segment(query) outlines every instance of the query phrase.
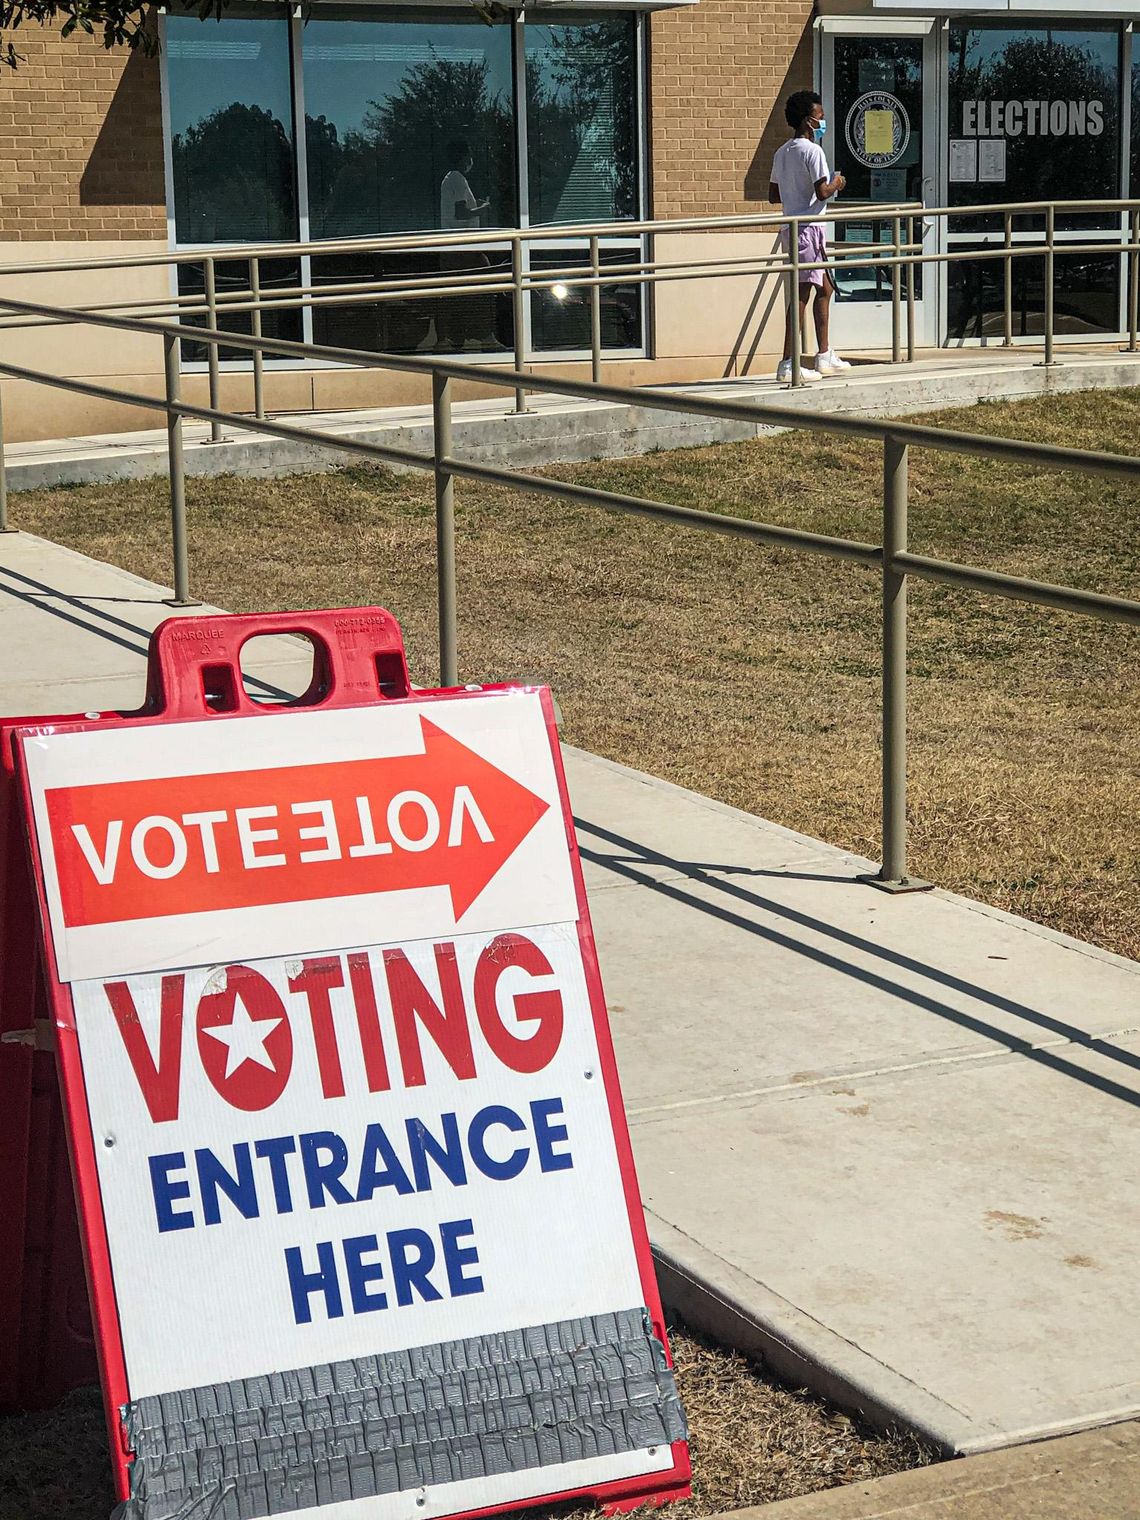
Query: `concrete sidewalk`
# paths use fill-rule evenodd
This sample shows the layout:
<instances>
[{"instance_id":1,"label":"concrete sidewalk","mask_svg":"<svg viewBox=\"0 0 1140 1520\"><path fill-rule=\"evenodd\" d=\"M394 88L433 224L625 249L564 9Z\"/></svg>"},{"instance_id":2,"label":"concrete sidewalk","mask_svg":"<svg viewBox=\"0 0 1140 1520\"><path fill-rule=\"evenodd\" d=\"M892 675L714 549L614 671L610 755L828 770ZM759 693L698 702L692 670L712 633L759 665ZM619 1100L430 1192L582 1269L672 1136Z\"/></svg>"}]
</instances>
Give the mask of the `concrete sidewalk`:
<instances>
[{"instance_id":1,"label":"concrete sidewalk","mask_svg":"<svg viewBox=\"0 0 1140 1520\"><path fill-rule=\"evenodd\" d=\"M1030 348L926 352L910 366L879 362L856 363L849 373L793 392L771 374L667 388L727 400L886 417L972 404L983 399L1006 401L1082 390L1132 386L1140 382L1140 356L1101 347L1094 349L1058 348L1058 363L1046 370L1040 352ZM455 444L465 458L521 468L741 440L782 430L762 422L733 421L531 393L526 414L513 413L513 392L498 398L458 402L453 409ZM164 476L168 466L165 428L8 444L4 456L10 490ZM341 450L258 434L256 426L227 428L223 439L212 444L207 423L184 422L186 474L194 477L234 473L265 476L329 469L354 460ZM276 421L429 455L432 449L431 406L407 406L277 417ZM18 527L18 504L13 503L12 522Z\"/></svg>"},{"instance_id":2,"label":"concrete sidewalk","mask_svg":"<svg viewBox=\"0 0 1140 1520\"><path fill-rule=\"evenodd\" d=\"M889 898L856 880L871 863L607 761L570 751L567 765L642 1187L666 1296L697 1324L879 1422L904 1422L950 1451L969 1452L1124 1419L1140 1412L1140 1282L1135 1267L1140 1121L1140 966L945 892ZM147 632L167 613L162 588L22 534L0 539L0 713L129 708L141 701ZM290 690L298 687L296 648L284 641L258 676Z\"/></svg>"},{"instance_id":3,"label":"concrete sidewalk","mask_svg":"<svg viewBox=\"0 0 1140 1520\"><path fill-rule=\"evenodd\" d=\"M1127 1424L973 1457L733 1513L732 1520L1134 1520L1140 1512L1140 1425Z\"/></svg>"}]
</instances>

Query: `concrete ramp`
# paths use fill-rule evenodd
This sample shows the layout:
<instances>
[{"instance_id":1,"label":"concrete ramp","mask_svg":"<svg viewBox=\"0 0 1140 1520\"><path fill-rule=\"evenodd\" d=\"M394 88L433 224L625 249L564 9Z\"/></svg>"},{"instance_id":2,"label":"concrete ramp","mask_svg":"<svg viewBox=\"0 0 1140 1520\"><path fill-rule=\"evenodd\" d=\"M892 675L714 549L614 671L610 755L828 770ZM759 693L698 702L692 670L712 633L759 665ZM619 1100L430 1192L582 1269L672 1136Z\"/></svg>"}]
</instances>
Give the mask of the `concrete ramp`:
<instances>
[{"instance_id":1,"label":"concrete ramp","mask_svg":"<svg viewBox=\"0 0 1140 1520\"><path fill-rule=\"evenodd\" d=\"M856 880L870 862L590 755L569 752L568 770L641 1182L667 1299L729 1343L764 1355L775 1369L886 1422L909 1424L951 1451L974 1452L1140 1413L1140 1280L1135 1267L1140 1159L1140 966L945 892L891 898ZM148 631L168 612L162 587L23 534L0 537L0 714L134 707L142 700ZM283 639L256 674L269 684L294 689L302 650Z\"/></svg>"}]
</instances>

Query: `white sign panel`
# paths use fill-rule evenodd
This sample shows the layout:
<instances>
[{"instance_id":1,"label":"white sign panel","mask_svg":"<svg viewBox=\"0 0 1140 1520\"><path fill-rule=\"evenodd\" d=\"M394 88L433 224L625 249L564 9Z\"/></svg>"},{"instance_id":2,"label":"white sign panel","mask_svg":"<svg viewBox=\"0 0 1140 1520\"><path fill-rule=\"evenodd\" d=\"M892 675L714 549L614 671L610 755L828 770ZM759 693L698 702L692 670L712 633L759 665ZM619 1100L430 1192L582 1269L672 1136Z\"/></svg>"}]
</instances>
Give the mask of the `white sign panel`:
<instances>
[{"instance_id":1,"label":"white sign panel","mask_svg":"<svg viewBox=\"0 0 1140 1520\"><path fill-rule=\"evenodd\" d=\"M545 694L522 690L177 723L135 722L22 736L39 871L59 976L53 995L109 1403L125 1421L118 1468L124 1520L163 1520L200 1511L215 1520L366 1520L458 1515L562 1493L664 1497L688 1493L684 1421L665 1354L661 1317Z\"/></svg>"},{"instance_id":2,"label":"white sign panel","mask_svg":"<svg viewBox=\"0 0 1140 1520\"><path fill-rule=\"evenodd\" d=\"M1006 178L1006 143L1004 139L980 139L978 143L978 182L1003 183Z\"/></svg>"},{"instance_id":3,"label":"white sign panel","mask_svg":"<svg viewBox=\"0 0 1140 1520\"><path fill-rule=\"evenodd\" d=\"M429 703L395 702L369 707L35 736L23 742L39 835L52 844L44 853L45 887L61 980L197 965L240 955L257 957L510 925L563 921L576 916L553 763L539 695L524 691Z\"/></svg>"},{"instance_id":4,"label":"white sign panel","mask_svg":"<svg viewBox=\"0 0 1140 1520\"><path fill-rule=\"evenodd\" d=\"M974 182L977 178L977 139L951 139L949 145L949 182Z\"/></svg>"},{"instance_id":5,"label":"white sign panel","mask_svg":"<svg viewBox=\"0 0 1140 1520\"><path fill-rule=\"evenodd\" d=\"M275 1366L296 1367L342 1360L373 1341L389 1351L636 1305L642 1300L575 925L568 923L505 936L492 933L78 984L72 988L132 1397L249 1377L264 1371L269 1346Z\"/></svg>"}]
</instances>

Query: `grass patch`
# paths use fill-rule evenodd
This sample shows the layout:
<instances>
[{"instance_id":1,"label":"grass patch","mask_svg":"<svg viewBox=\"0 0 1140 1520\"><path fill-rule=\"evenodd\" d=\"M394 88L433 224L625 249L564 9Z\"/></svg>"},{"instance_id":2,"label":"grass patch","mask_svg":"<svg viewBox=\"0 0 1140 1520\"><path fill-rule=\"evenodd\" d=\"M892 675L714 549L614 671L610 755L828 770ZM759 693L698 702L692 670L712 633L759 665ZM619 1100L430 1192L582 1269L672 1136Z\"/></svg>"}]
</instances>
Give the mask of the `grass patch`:
<instances>
[{"instance_id":1,"label":"grass patch","mask_svg":"<svg viewBox=\"0 0 1140 1520\"><path fill-rule=\"evenodd\" d=\"M878 584L871 571L488 487L457 485L461 678L543 677L556 688L570 741L873 858L878 856ZM1127 955L1140 956L1138 641L1137 630L918 583L911 593L911 869L929 879ZM232 478L188 482L193 589L201 597L237 611L379 602L396 612L405 630L414 680L435 680L434 521L429 478L353 469L276 481ZM1126 484L911 450L911 541L915 551L1106 592L1137 596L1140 564L1138 492ZM833 534L878 540L881 456L876 445L804 434L557 469L564 478ZM20 494L11 514L18 525L166 583L170 573L164 484L152 481ZM934 413L931 424L1128 453L1140 452L1140 400L1120 390Z\"/></svg>"},{"instance_id":2,"label":"grass patch","mask_svg":"<svg viewBox=\"0 0 1140 1520\"><path fill-rule=\"evenodd\" d=\"M569 741L874 858L879 852L879 590L876 576L857 567L462 482L457 493L462 679L542 676L557 690ZM1137 630L918 583L910 601L910 865L921 876L1130 956L1140 955L1140 852L1134 815L1140 780ZM435 680L435 532L430 478L359 469L283 480L225 479L187 482L195 594L238 612L380 601L401 618L414 679ZM1124 484L912 449L909 534L915 551L1133 597L1140 579L1140 495ZM880 535L880 451L874 444L793 433L775 438L558 469L559 477L874 542ZM24 492L14 503L14 523L162 582L170 578L164 482L125 482L65 491ZM934 413L930 424L1134 453L1140 449L1136 392L1120 390Z\"/></svg>"},{"instance_id":3,"label":"grass patch","mask_svg":"<svg viewBox=\"0 0 1140 1520\"><path fill-rule=\"evenodd\" d=\"M679 1387L690 1423L695 1497L667 1512L679 1520L697 1520L722 1510L771 1501L909 1468L934 1460L934 1453L910 1436L874 1434L808 1394L782 1388L745 1359L718 1349L676 1324L669 1328ZM57 1409L0 1420L0 1514L7 1520L105 1520L114 1505L101 1398L96 1388L77 1389ZM596 1520L598 1509L566 1505L555 1511L519 1511L530 1520Z\"/></svg>"}]
</instances>

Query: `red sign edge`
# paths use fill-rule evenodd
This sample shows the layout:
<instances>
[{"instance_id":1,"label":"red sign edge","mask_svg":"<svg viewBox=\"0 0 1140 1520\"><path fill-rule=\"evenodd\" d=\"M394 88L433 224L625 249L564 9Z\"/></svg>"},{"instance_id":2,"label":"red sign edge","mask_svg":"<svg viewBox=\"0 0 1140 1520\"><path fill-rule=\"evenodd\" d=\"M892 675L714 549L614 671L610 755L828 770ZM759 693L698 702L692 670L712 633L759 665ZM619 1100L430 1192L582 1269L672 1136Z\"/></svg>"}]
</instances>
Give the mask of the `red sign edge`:
<instances>
[{"instance_id":1,"label":"red sign edge","mask_svg":"<svg viewBox=\"0 0 1140 1520\"><path fill-rule=\"evenodd\" d=\"M117 1500L130 1498L130 1451L119 1411L130 1399L108 1237L70 987L59 979L29 774L24 759L23 740L38 733L99 732L171 721L155 716L24 724L11 731L39 914L39 937L54 1020L57 1067L91 1308ZM546 686L537 689L549 741L568 848L578 913L577 933L643 1301L670 1368L672 1363L613 1046L571 808L552 695ZM582 1498L594 1499L608 1516L648 1504L657 1505L690 1496L691 1465L687 1441L675 1441L671 1446L672 1466L655 1472L449 1514L444 1520L466 1520ZM501 682L475 691L443 689L387 700L398 703L443 700L478 700L486 696L537 688ZM208 721L224 721L232 715L218 715Z\"/></svg>"}]
</instances>

